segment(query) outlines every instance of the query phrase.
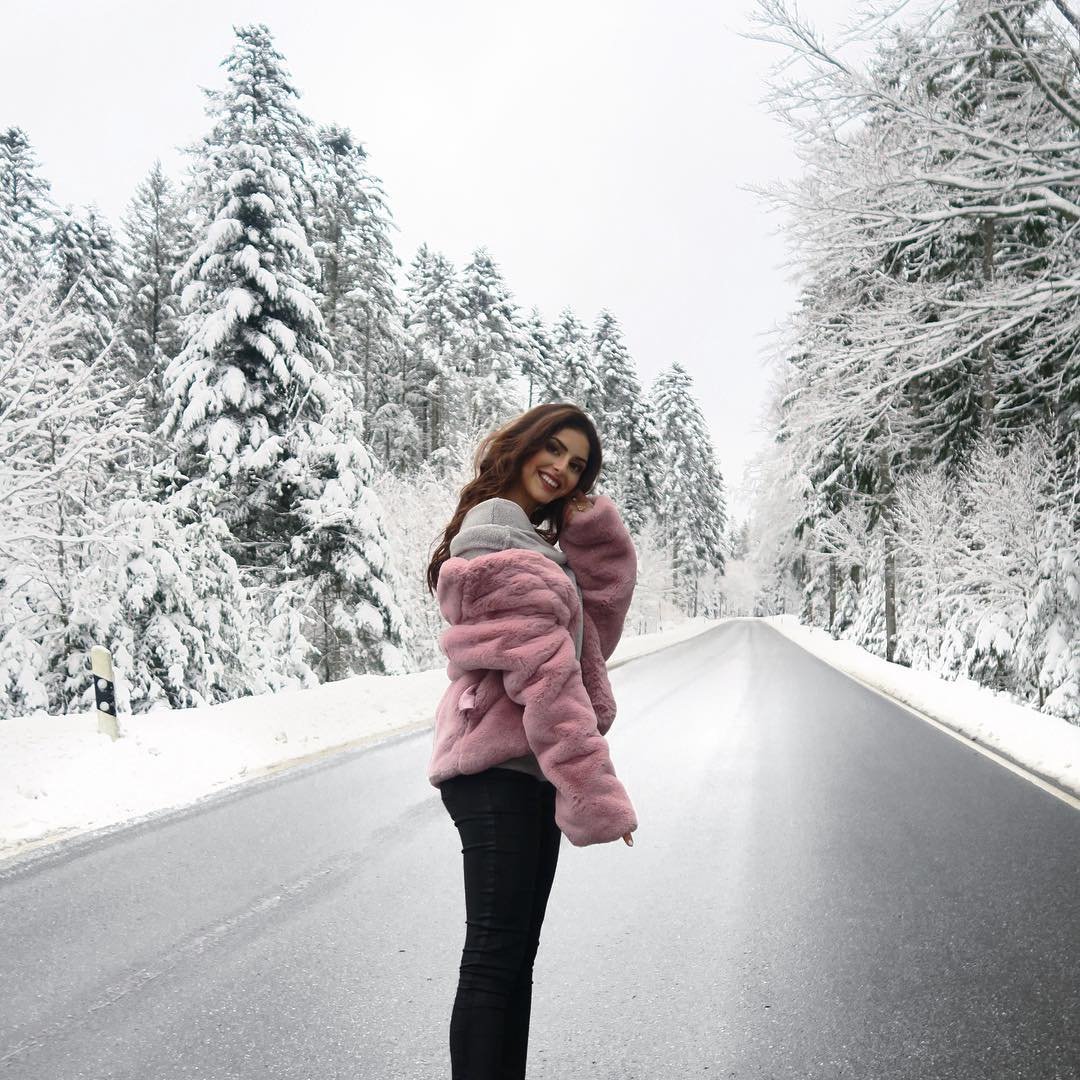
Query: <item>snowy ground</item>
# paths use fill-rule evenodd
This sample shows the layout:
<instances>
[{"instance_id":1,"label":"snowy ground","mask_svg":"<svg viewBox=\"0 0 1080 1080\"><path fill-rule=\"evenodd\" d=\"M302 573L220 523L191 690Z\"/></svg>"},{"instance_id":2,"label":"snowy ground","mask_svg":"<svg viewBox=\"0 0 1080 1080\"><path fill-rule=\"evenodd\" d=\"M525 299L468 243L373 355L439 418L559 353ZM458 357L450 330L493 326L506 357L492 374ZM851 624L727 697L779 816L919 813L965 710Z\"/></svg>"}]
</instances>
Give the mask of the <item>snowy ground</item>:
<instances>
[{"instance_id":1,"label":"snowy ground","mask_svg":"<svg viewBox=\"0 0 1080 1080\"><path fill-rule=\"evenodd\" d=\"M445 666L404 676L361 676L304 690L249 697L210 707L180 711L162 710L120 718L121 738L115 742L98 732L96 711L62 716L38 715L0 721L0 858L82 832L127 822L162 810L185 806L223 789L338 750L357 747L432 726L437 702L446 686ZM609 668L691 637L716 624L697 618L660 633L624 638L609 662Z\"/></svg>"},{"instance_id":2,"label":"snowy ground","mask_svg":"<svg viewBox=\"0 0 1080 1080\"><path fill-rule=\"evenodd\" d=\"M122 738L115 743L98 732L95 712L58 717L39 715L0 722L0 859L78 833L127 822L165 809L185 806L223 789L341 749L353 748L430 726L447 678L443 667L402 677L363 676L306 690L245 698L213 707L176 712L163 710L120 719ZM1019 705L967 681L954 683L887 663L846 642L835 642L824 632L799 625L790 615L765 620L789 637L832 664L1080 796L1080 728ZM704 632L716 623L696 619L661 633L623 639L609 664L610 668Z\"/></svg>"},{"instance_id":3,"label":"snowy ground","mask_svg":"<svg viewBox=\"0 0 1080 1080\"><path fill-rule=\"evenodd\" d=\"M890 663L847 641L836 641L823 630L802 625L793 615L771 616L764 620L793 640L837 668L934 719L1076 796L1080 796L1080 727L1025 706L968 680L946 681L931 674Z\"/></svg>"}]
</instances>

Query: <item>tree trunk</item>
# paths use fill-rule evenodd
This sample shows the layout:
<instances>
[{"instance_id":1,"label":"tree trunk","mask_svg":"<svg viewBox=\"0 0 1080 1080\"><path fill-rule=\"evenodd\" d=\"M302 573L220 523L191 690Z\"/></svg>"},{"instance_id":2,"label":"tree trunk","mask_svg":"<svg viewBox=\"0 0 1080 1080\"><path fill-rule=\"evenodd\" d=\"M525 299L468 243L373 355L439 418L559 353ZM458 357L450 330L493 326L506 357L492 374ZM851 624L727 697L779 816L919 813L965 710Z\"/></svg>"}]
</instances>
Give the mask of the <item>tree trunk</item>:
<instances>
[{"instance_id":1,"label":"tree trunk","mask_svg":"<svg viewBox=\"0 0 1080 1080\"><path fill-rule=\"evenodd\" d=\"M994 385L993 354L990 342L984 342L980 349L982 383L981 392L981 407L984 431L989 438L992 434L993 428L993 416L995 404ZM982 263L982 279L985 287L993 281L993 262L995 227L994 218L987 218L982 221L982 238L983 242Z\"/></svg>"},{"instance_id":2,"label":"tree trunk","mask_svg":"<svg viewBox=\"0 0 1080 1080\"><path fill-rule=\"evenodd\" d=\"M896 584L895 549L892 514L894 493L888 454L883 447L879 453L879 462L881 501L881 523L884 551L884 600L886 631L886 660L890 662L894 661L897 631L896 620Z\"/></svg>"},{"instance_id":3,"label":"tree trunk","mask_svg":"<svg viewBox=\"0 0 1080 1080\"><path fill-rule=\"evenodd\" d=\"M835 620L836 610L836 561L834 557L830 557L828 565L828 627L831 631Z\"/></svg>"}]
</instances>

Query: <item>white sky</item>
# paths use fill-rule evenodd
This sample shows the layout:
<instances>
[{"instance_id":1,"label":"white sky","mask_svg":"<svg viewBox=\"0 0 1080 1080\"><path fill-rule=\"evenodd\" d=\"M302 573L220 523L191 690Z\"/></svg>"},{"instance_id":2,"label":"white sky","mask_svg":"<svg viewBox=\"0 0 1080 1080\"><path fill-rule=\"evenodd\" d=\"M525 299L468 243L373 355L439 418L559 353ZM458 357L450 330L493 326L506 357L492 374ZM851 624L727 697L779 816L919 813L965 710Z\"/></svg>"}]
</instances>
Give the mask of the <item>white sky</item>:
<instances>
[{"instance_id":1,"label":"white sky","mask_svg":"<svg viewBox=\"0 0 1080 1080\"><path fill-rule=\"evenodd\" d=\"M462 265L478 245L489 248L523 310L536 304L550 321L567 304L589 325L603 306L620 320L644 385L675 358L691 371L729 489L735 489L755 445L767 377L760 357L766 334L790 307L795 293L780 265L786 254L773 217L740 184L763 182L798 171L785 131L758 103L764 94L763 73L781 55L773 47L739 38L751 0L728 5L712 0L552 0L531 4L501 0L369 0L365 3L190 0L177 10L143 2L38 0L5 11L6 54L0 68L0 125L25 129L59 204L97 202L118 229L122 211L157 156L176 179L185 163L177 148L201 136L207 125L200 87L224 87L220 63L235 42L232 26L258 21L269 25L302 97L298 105L312 120L347 125L368 149L370 168L382 179L399 232L398 253L406 267L422 240ZM850 15L852 0L801 0L800 9L828 34ZM732 509L741 516L745 503L731 490Z\"/></svg>"}]
</instances>

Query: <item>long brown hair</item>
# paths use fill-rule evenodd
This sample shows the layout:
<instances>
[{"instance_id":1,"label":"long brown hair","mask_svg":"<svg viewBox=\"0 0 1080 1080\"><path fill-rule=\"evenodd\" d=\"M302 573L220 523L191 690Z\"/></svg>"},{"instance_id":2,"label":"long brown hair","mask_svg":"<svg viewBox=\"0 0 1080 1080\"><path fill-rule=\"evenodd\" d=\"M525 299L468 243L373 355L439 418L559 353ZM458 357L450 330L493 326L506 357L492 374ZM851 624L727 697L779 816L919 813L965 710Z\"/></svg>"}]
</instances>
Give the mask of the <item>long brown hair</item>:
<instances>
[{"instance_id":1,"label":"long brown hair","mask_svg":"<svg viewBox=\"0 0 1080 1080\"><path fill-rule=\"evenodd\" d=\"M461 490L457 507L428 566L426 577L429 592L435 595L441 566L450 556L450 542L457 535L467 511L482 501L500 495L516 481L524 461L543 447L550 436L563 427L571 427L586 435L590 448L588 460L575 487L586 494L595 482L602 463L602 452L595 426L585 412L572 403L557 402L538 405L485 436L478 445L474 458L475 476ZM557 543L562 527L567 495L546 504L541 504L529 518L538 527L546 520L552 524L547 528L538 528L539 534L551 544Z\"/></svg>"}]
</instances>

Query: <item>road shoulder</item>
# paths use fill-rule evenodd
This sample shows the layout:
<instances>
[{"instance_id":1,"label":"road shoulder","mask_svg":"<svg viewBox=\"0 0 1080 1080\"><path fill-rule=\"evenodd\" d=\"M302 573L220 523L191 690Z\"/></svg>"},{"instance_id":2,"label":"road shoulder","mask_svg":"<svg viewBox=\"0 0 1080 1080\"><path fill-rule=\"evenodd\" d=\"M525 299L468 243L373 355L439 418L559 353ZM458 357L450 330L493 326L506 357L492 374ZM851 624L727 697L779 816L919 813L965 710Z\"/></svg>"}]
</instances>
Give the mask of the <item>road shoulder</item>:
<instances>
[{"instance_id":1,"label":"road shoulder","mask_svg":"<svg viewBox=\"0 0 1080 1080\"><path fill-rule=\"evenodd\" d=\"M770 616L759 620L826 663L871 690L962 741L1080 810L1080 727L1017 702L968 680L951 681L885 661L850 642L834 640L826 631L800 624L793 616Z\"/></svg>"}]
</instances>

